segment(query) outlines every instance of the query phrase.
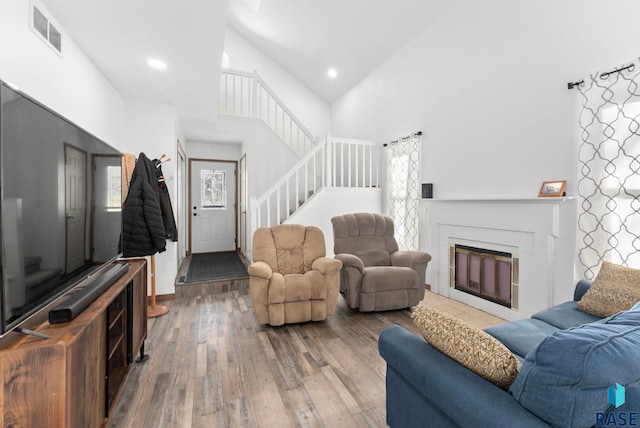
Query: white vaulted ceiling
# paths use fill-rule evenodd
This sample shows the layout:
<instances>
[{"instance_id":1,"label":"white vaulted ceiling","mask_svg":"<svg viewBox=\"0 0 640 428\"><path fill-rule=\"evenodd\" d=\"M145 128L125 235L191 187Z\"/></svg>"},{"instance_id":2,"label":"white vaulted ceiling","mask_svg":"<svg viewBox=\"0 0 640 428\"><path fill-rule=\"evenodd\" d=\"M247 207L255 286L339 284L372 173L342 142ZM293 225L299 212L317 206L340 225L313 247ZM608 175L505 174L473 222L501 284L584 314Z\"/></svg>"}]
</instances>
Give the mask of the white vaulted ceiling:
<instances>
[{"instance_id":1,"label":"white vaulted ceiling","mask_svg":"<svg viewBox=\"0 0 640 428\"><path fill-rule=\"evenodd\" d=\"M125 99L129 100L173 105L177 110L186 138L207 139L215 121L219 73L227 23L329 103L333 102L425 28L447 4L445 0L262 0L257 13L242 0L41 0L54 17ZM167 70L159 71L149 68L146 62L152 56L168 62ZM338 71L337 79L330 79L326 73L331 66Z\"/></svg>"},{"instance_id":2,"label":"white vaulted ceiling","mask_svg":"<svg viewBox=\"0 0 640 428\"><path fill-rule=\"evenodd\" d=\"M257 14L244 0L229 0L229 25L266 53L329 103L334 101L423 30L440 12L448 3L443 0L262 0ZM332 66L339 72L335 80L328 78L327 71Z\"/></svg>"}]
</instances>

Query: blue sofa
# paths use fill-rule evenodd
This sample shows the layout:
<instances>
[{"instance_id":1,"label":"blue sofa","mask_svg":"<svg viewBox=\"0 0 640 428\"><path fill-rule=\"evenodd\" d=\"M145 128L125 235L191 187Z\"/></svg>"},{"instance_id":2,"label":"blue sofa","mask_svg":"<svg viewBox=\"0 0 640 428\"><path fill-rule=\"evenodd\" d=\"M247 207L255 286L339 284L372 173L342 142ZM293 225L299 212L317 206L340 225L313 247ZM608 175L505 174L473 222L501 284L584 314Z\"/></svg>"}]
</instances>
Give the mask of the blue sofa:
<instances>
[{"instance_id":1,"label":"blue sofa","mask_svg":"<svg viewBox=\"0 0 640 428\"><path fill-rule=\"evenodd\" d=\"M507 392L454 361L431 346L421 337L400 326L394 325L383 331L379 339L379 352L387 363L386 386L387 424L393 428L426 427L500 427L603 426L640 426L640 303L631 310L604 319L579 311L576 305L590 286L591 281L581 280L576 286L573 300L540 312L530 318L492 327L485 330L509 348L523 365L516 379ZM611 391L606 386L619 383L626 386L626 402L617 408L609 404Z\"/></svg>"}]
</instances>

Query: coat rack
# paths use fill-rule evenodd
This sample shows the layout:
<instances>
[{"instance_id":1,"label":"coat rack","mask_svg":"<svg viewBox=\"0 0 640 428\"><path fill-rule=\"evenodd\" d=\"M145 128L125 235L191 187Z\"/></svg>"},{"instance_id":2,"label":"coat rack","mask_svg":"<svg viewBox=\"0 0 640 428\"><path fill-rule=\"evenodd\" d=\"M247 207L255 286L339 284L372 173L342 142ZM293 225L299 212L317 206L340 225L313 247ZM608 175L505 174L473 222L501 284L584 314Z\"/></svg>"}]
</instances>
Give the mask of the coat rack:
<instances>
[{"instance_id":1,"label":"coat rack","mask_svg":"<svg viewBox=\"0 0 640 428\"><path fill-rule=\"evenodd\" d=\"M153 176L147 177L150 172L147 168L152 161L143 153L139 153L143 159L143 165L141 168L140 159L136 159L135 155L128 153L124 153L122 163L122 170L123 212L127 210L128 193L130 188L135 171L140 167L144 172L144 178L149 184L153 185ZM154 318L166 314L169 310L168 306L156 305L156 274L155 257L151 251L130 252L128 255L126 248L122 250L124 258L131 257L135 257L150 256L150 265L151 287L150 306L147 306L147 318ZM158 187L163 191L167 191L166 197L168 198L168 193L164 177L160 168L162 164L172 159L163 154L160 158L153 161ZM168 200L168 211L172 215L171 219L174 224L172 209ZM172 240L177 241L175 230L172 234ZM123 241L123 248L127 244ZM163 215L163 222L166 220Z\"/></svg>"},{"instance_id":2,"label":"coat rack","mask_svg":"<svg viewBox=\"0 0 640 428\"><path fill-rule=\"evenodd\" d=\"M147 318L154 318L166 314L170 309L166 306L156 304L156 294L155 255L151 255L150 258L151 282L151 292L150 305L147 309Z\"/></svg>"},{"instance_id":3,"label":"coat rack","mask_svg":"<svg viewBox=\"0 0 640 428\"><path fill-rule=\"evenodd\" d=\"M156 305L156 278L155 255L151 255L150 258L151 282L151 290L150 305L147 309L147 318L153 318L158 317L165 314L169 312L169 307L161 305ZM157 160L156 164L156 168L159 168L161 164L167 162L172 159L169 157L165 159L166 154L162 154L162 156ZM158 180L160 181L164 181L164 177Z\"/></svg>"}]
</instances>

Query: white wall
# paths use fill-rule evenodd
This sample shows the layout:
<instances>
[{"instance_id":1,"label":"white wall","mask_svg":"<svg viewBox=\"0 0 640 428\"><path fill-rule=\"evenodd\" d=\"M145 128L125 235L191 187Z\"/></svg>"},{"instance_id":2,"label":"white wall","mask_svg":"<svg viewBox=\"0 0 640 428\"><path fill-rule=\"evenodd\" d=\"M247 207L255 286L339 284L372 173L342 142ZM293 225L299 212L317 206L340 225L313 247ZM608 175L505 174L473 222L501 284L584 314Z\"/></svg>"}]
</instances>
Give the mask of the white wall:
<instances>
[{"instance_id":1,"label":"white wall","mask_svg":"<svg viewBox=\"0 0 640 428\"><path fill-rule=\"evenodd\" d=\"M216 125L221 136L218 141L240 141L240 150L236 159L239 160L242 155L246 154L248 180L248 196L260 196L297 163L298 158L264 123L259 120L220 116ZM205 156L206 151L202 152L203 157L212 157L216 150L221 151L224 143L212 144L210 151L211 155ZM191 153L191 147L186 155L190 157L199 157Z\"/></svg>"},{"instance_id":2,"label":"white wall","mask_svg":"<svg viewBox=\"0 0 640 428\"><path fill-rule=\"evenodd\" d=\"M125 143L122 150L137 155L142 152L150 159L159 158L164 154L173 159L161 165L171 200L175 220L176 216L177 186L177 153L177 140L180 136L180 131L176 126L177 113L175 108L169 106L127 101L125 105ZM156 261L156 295L175 294L174 282L177 274L178 244L167 239L166 246L166 251L155 255ZM151 286L151 277L147 283Z\"/></svg>"},{"instance_id":3,"label":"white wall","mask_svg":"<svg viewBox=\"0 0 640 428\"><path fill-rule=\"evenodd\" d=\"M292 223L317 226L322 230L325 240L327 258L334 256L333 248L334 244L333 235L333 228L331 222L332 217L349 213L364 212L378 213L382 215L382 190L379 188L324 188L301 209L296 211L287 221L287 223Z\"/></svg>"},{"instance_id":4,"label":"white wall","mask_svg":"<svg viewBox=\"0 0 640 428\"><path fill-rule=\"evenodd\" d=\"M188 158L197 159L228 160L233 160L238 161L241 156L241 143L230 143L208 142L193 141L189 140L186 147Z\"/></svg>"},{"instance_id":5,"label":"white wall","mask_svg":"<svg viewBox=\"0 0 640 428\"><path fill-rule=\"evenodd\" d=\"M450 6L417 37L331 106L332 134L341 136L386 141L417 130L424 131L423 143L422 182L434 182L435 198L494 197L536 197L542 180L568 179L568 195L576 194L577 158L576 125L578 98L577 90L567 91L567 82L585 78L597 69L609 69L639 55L640 26L636 24L640 11L640 2L629 0L613 0L606 4L593 0L514 2L507 0L487 0L482 2L462 1Z\"/></svg>"},{"instance_id":6,"label":"white wall","mask_svg":"<svg viewBox=\"0 0 640 428\"><path fill-rule=\"evenodd\" d=\"M29 0L1 0L0 5L0 78L16 85L19 89L114 147L118 148L123 143L124 101L119 94L62 28L64 44L62 56L58 55L29 29ZM38 3L38 7L45 11L45 7Z\"/></svg>"},{"instance_id":7,"label":"white wall","mask_svg":"<svg viewBox=\"0 0 640 428\"><path fill-rule=\"evenodd\" d=\"M329 104L294 77L286 70L230 27L227 27L226 39L224 48L230 59L230 68L250 72L256 70L267 84L311 133L317 137L323 137L330 129L330 113Z\"/></svg>"}]
</instances>

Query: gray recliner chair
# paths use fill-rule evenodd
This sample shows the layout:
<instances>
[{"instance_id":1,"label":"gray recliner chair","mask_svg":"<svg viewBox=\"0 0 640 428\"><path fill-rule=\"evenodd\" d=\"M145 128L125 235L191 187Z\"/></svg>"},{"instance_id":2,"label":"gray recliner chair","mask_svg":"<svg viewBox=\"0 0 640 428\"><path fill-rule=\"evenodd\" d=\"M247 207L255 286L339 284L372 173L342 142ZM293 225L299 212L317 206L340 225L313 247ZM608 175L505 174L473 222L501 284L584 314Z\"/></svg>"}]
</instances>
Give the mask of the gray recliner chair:
<instances>
[{"instance_id":1,"label":"gray recliner chair","mask_svg":"<svg viewBox=\"0 0 640 428\"><path fill-rule=\"evenodd\" d=\"M406 308L416 305L425 297L425 276L428 263L431 259L431 255L425 252L415 251L400 251L394 235L394 223L390 217L369 213L356 213L333 217L331 221L333 226L335 258L343 262L340 277L340 290L350 308L358 308L361 312L380 311Z\"/></svg>"}]
</instances>

